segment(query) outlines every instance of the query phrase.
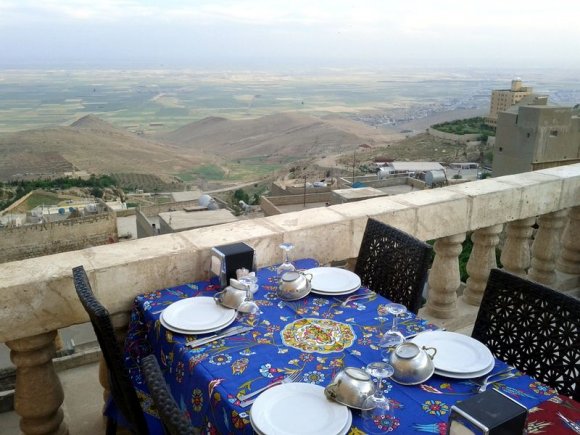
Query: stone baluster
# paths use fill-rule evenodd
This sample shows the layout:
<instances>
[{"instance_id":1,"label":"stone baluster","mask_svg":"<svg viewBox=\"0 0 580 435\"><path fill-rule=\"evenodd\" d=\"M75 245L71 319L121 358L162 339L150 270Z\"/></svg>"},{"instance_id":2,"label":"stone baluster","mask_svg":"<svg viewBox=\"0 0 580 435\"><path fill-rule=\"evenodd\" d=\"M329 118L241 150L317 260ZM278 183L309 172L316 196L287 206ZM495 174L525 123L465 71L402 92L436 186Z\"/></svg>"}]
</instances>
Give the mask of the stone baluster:
<instances>
[{"instance_id":1,"label":"stone baluster","mask_svg":"<svg viewBox=\"0 0 580 435\"><path fill-rule=\"evenodd\" d=\"M462 250L462 243L465 238L465 233L445 237L437 240L434 246L435 256L429 276L429 292L425 312L437 318L444 319L454 318L457 314L457 291L460 285L460 274L458 257Z\"/></svg>"},{"instance_id":2,"label":"stone baluster","mask_svg":"<svg viewBox=\"0 0 580 435\"><path fill-rule=\"evenodd\" d=\"M506 239L500 259L503 268L507 271L520 276L525 276L530 265L530 238L533 232L533 226L536 220L535 216L534 217L518 220L508 223L506 227Z\"/></svg>"},{"instance_id":3,"label":"stone baluster","mask_svg":"<svg viewBox=\"0 0 580 435\"><path fill-rule=\"evenodd\" d=\"M549 286L554 284L556 280L555 265L559 251L560 245L561 232L567 212L567 210L561 210L541 216L538 220L539 227L534 241L532 247L532 256L531 267L528 273L528 277L535 281Z\"/></svg>"},{"instance_id":4,"label":"stone baluster","mask_svg":"<svg viewBox=\"0 0 580 435\"><path fill-rule=\"evenodd\" d=\"M465 302L471 305L479 306L480 305L489 275L491 269L497 267L496 254L495 249L499 241L499 235L503 228L503 224L499 224L488 227L479 229L473 232L471 239L473 243L473 248L467 264L467 271L469 275L463 297Z\"/></svg>"},{"instance_id":5,"label":"stone baluster","mask_svg":"<svg viewBox=\"0 0 580 435\"><path fill-rule=\"evenodd\" d=\"M52 359L55 354L55 344L56 330L38 335L6 342L7 346L11 349L11 359L16 367L16 378L14 406L17 413L21 418L20 427L24 434L37 435L45 434L60 435L68 434L68 430L63 418L63 411L61 407L64 397L62 386L53 366Z\"/></svg>"},{"instance_id":6,"label":"stone baluster","mask_svg":"<svg viewBox=\"0 0 580 435\"><path fill-rule=\"evenodd\" d=\"M567 274L580 276L580 206L575 207L570 209L569 214L568 212L569 221L562 237L562 248L556 266L558 271Z\"/></svg>"}]
</instances>

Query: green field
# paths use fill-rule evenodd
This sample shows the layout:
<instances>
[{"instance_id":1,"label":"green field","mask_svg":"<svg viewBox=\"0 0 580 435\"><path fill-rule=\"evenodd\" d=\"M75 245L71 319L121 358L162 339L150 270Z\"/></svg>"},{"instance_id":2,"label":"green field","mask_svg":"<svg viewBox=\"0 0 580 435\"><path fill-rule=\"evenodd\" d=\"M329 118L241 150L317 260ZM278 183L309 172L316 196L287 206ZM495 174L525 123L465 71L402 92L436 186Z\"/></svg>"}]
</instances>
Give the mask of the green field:
<instances>
[{"instance_id":1,"label":"green field","mask_svg":"<svg viewBox=\"0 0 580 435\"><path fill-rule=\"evenodd\" d=\"M30 210L38 206L43 205L58 205L61 200L57 197L53 195L46 194L40 193L35 193L28 197L25 203L28 210Z\"/></svg>"},{"instance_id":2,"label":"green field","mask_svg":"<svg viewBox=\"0 0 580 435\"><path fill-rule=\"evenodd\" d=\"M209 181L237 182L260 179L274 174L296 159L291 159L287 158L278 163L270 163L262 157L247 158L239 159L224 166L208 164L196 167L180 173L176 176L184 182L191 182L202 178Z\"/></svg>"}]
</instances>

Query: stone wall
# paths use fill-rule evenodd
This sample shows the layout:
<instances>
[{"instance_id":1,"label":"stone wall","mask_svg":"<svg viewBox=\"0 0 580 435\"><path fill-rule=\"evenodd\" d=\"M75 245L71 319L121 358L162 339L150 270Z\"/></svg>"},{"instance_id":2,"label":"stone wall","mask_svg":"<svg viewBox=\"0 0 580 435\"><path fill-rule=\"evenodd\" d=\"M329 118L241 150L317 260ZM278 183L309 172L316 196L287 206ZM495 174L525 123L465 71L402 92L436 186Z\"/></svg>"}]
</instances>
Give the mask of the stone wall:
<instances>
[{"instance_id":1,"label":"stone wall","mask_svg":"<svg viewBox=\"0 0 580 435\"><path fill-rule=\"evenodd\" d=\"M15 210L22 204L27 201L29 197L37 192L38 191L31 191L5 209L1 211L0 210L0 215L3 215L11 212Z\"/></svg>"},{"instance_id":2,"label":"stone wall","mask_svg":"<svg viewBox=\"0 0 580 435\"><path fill-rule=\"evenodd\" d=\"M156 235L153 229L152 225L144 214L140 210L136 210L135 214L136 218L137 236L139 239Z\"/></svg>"},{"instance_id":3,"label":"stone wall","mask_svg":"<svg viewBox=\"0 0 580 435\"><path fill-rule=\"evenodd\" d=\"M330 201L331 196L331 192L326 192L322 193L308 193L304 196L305 195L296 195L274 196L269 196L268 198L271 203L277 206L282 205L302 204L304 200L308 203L325 202Z\"/></svg>"},{"instance_id":4,"label":"stone wall","mask_svg":"<svg viewBox=\"0 0 580 435\"><path fill-rule=\"evenodd\" d=\"M281 214L281 211L270 201L268 197L262 196L260 199L260 206L265 216L270 216L274 215Z\"/></svg>"},{"instance_id":5,"label":"stone wall","mask_svg":"<svg viewBox=\"0 0 580 435\"><path fill-rule=\"evenodd\" d=\"M116 217L114 213L105 213L96 215L50 223L27 225L19 227L0 229L0 263L8 262L87 248L110 243L118 241Z\"/></svg>"},{"instance_id":6,"label":"stone wall","mask_svg":"<svg viewBox=\"0 0 580 435\"><path fill-rule=\"evenodd\" d=\"M172 211L183 210L190 207L198 207L199 203L197 199L195 200L177 202L173 202L165 203L157 205L141 207L140 208L141 213L145 216L155 216L160 213Z\"/></svg>"},{"instance_id":7,"label":"stone wall","mask_svg":"<svg viewBox=\"0 0 580 435\"><path fill-rule=\"evenodd\" d=\"M329 192L315 193L308 193L305 195L289 195L277 196L261 197L260 205L265 216L269 216L279 214L281 213L277 206L300 204L304 202L309 203L330 202L332 197L332 192L328 191Z\"/></svg>"}]
</instances>

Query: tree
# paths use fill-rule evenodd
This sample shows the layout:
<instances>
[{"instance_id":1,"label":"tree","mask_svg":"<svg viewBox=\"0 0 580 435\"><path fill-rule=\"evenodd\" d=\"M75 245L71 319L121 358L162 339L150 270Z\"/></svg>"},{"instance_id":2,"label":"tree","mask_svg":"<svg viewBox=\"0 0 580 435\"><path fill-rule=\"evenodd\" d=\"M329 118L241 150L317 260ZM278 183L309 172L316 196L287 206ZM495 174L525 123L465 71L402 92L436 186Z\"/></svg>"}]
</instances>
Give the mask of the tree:
<instances>
[{"instance_id":1,"label":"tree","mask_svg":"<svg viewBox=\"0 0 580 435\"><path fill-rule=\"evenodd\" d=\"M98 198L102 198L104 193L103 189L102 189L99 187L95 186L90 189L90 194L95 197Z\"/></svg>"},{"instance_id":2,"label":"tree","mask_svg":"<svg viewBox=\"0 0 580 435\"><path fill-rule=\"evenodd\" d=\"M250 198L248 194L242 189L237 189L234 193L233 198L237 201L243 200L245 203L249 203L250 202Z\"/></svg>"}]
</instances>

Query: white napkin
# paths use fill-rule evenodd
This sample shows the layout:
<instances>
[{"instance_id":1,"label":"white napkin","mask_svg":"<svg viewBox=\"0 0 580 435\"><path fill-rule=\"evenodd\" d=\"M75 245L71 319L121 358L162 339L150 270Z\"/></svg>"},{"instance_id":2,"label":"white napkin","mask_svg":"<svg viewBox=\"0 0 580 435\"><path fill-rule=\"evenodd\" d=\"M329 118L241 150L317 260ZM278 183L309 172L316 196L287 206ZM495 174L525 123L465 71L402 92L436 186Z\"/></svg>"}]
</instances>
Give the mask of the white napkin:
<instances>
[{"instance_id":1,"label":"white napkin","mask_svg":"<svg viewBox=\"0 0 580 435\"><path fill-rule=\"evenodd\" d=\"M230 281L230 285L235 288L244 290L245 286L238 280L240 278L244 276L255 276L255 272L250 272L240 276L238 273L237 279L231 277ZM243 270L247 271L247 269L238 269L237 272L241 270Z\"/></svg>"}]
</instances>

